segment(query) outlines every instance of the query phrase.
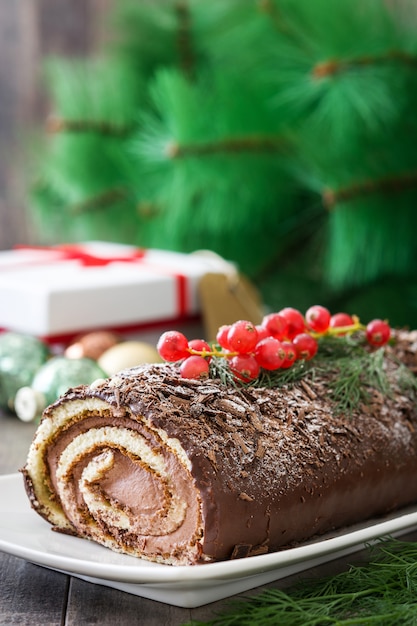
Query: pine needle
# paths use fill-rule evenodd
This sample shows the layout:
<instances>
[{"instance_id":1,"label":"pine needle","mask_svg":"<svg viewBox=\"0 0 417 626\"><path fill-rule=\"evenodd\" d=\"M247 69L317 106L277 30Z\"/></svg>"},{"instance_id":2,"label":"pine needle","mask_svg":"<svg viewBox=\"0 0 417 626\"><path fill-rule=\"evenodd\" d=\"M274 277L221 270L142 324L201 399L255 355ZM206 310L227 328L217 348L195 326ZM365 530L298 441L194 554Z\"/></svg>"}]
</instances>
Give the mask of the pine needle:
<instances>
[{"instance_id":1,"label":"pine needle","mask_svg":"<svg viewBox=\"0 0 417 626\"><path fill-rule=\"evenodd\" d=\"M335 404L335 412L349 414L359 407L361 403L368 404L371 398L370 389L376 389L386 396L392 392L388 379L383 367L384 359L384 347L370 353L362 346L348 342L342 342L338 339L322 342L320 346L321 352L318 359L311 363L311 375L314 381L314 376L324 376L329 382L329 396Z\"/></svg>"},{"instance_id":2,"label":"pine needle","mask_svg":"<svg viewBox=\"0 0 417 626\"><path fill-rule=\"evenodd\" d=\"M291 368L272 371L263 370L258 378L248 383L235 381L225 358L213 357L210 366L210 377L217 378L226 386L280 388L292 385L302 379L314 381L325 379L328 389L328 397L334 403L334 412L349 415L363 404L369 404L372 398L371 390L376 390L385 396L393 394L393 382L388 378L384 366L385 351L383 347L371 352L353 337L339 338L325 337L320 340L319 352L311 361L296 361ZM417 393L417 379L402 363L397 363L395 382L401 389Z\"/></svg>"}]
</instances>

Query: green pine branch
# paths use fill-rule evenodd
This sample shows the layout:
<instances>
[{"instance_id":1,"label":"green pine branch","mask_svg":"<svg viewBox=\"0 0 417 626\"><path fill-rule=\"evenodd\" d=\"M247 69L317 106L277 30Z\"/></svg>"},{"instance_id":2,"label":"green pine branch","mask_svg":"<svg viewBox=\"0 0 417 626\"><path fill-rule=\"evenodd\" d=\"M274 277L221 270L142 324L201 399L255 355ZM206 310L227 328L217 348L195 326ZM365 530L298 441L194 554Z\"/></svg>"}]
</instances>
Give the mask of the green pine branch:
<instances>
[{"instance_id":1,"label":"green pine branch","mask_svg":"<svg viewBox=\"0 0 417 626\"><path fill-rule=\"evenodd\" d=\"M390 7L376 0L191 0L122 0L109 17L114 34L100 58L71 63L59 58L46 68L53 112L43 150L36 149L37 169L31 203L42 238L103 238L185 251L209 247L234 262L258 283L268 306L303 303L310 294L325 298L328 307L354 292L363 294L354 301L365 304L365 291L410 282L402 308L417 320L417 307L412 288L417 285L414 233L417 227L415 174L417 167L415 110L417 102L417 32Z\"/></svg>"}]
</instances>

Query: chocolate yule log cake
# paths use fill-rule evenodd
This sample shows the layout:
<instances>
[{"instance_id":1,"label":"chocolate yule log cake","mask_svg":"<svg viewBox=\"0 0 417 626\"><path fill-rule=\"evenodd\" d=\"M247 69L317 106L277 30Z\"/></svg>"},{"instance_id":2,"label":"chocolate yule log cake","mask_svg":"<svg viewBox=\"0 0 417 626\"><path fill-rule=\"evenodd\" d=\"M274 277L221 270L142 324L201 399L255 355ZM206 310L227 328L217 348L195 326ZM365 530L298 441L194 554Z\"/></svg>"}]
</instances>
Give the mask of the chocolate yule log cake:
<instances>
[{"instance_id":1,"label":"chocolate yule log cake","mask_svg":"<svg viewBox=\"0 0 417 626\"><path fill-rule=\"evenodd\" d=\"M23 471L26 490L34 509L59 531L90 539L116 551L166 564L184 565L258 555L291 546L327 531L381 515L417 501L417 408L413 369L416 365L416 333L397 331L391 344L375 350L361 347L359 358L349 352L347 359L369 358L371 372L380 367L377 379L383 383L374 386L361 377L362 392L356 405L342 411L332 391L334 380L343 378L340 368L322 366L326 359L318 359L315 366L300 365L298 378L282 380L279 386L225 384L221 377L190 379L181 376L177 362L140 366L71 390L44 411ZM367 366L357 361L362 376Z\"/></svg>"}]
</instances>

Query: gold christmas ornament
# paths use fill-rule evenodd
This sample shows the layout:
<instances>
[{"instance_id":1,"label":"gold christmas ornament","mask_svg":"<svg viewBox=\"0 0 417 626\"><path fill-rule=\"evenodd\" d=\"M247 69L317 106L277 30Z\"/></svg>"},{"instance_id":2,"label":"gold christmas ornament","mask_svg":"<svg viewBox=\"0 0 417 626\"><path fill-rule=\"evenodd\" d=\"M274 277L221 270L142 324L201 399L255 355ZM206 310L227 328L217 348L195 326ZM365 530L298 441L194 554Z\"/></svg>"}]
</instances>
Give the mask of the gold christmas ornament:
<instances>
[{"instance_id":1,"label":"gold christmas ornament","mask_svg":"<svg viewBox=\"0 0 417 626\"><path fill-rule=\"evenodd\" d=\"M112 375L124 369L147 363L154 363L161 362L162 360L155 347L149 343L138 341L125 341L111 347L102 354L98 360L99 365L108 375Z\"/></svg>"}]
</instances>

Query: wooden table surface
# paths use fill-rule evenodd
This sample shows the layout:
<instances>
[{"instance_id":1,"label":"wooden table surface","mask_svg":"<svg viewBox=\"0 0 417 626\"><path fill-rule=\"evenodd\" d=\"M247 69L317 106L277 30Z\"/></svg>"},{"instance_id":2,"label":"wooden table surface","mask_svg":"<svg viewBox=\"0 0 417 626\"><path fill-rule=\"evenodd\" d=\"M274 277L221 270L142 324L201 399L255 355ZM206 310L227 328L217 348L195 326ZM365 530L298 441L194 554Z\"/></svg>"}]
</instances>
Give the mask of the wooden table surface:
<instances>
[{"instance_id":1,"label":"wooden table surface","mask_svg":"<svg viewBox=\"0 0 417 626\"><path fill-rule=\"evenodd\" d=\"M88 582L29 563L22 559L0 552L0 625L61 626L81 626L89 624L99 624L103 626L132 626L136 624L146 624L158 626L175 626L183 624L192 619L206 621L227 606L228 599L192 609L181 608L143 598ZM0 413L0 474L14 473L23 465L36 425L20 422L17 417ZM350 563L356 563L365 557L367 553L361 552L331 562L291 577L248 592L244 595L252 595L267 587L286 587L301 576L314 577L327 575L347 569ZM409 539L417 540L416 534Z\"/></svg>"}]
</instances>

